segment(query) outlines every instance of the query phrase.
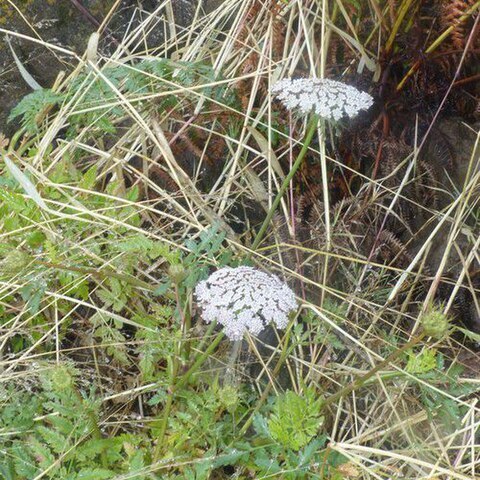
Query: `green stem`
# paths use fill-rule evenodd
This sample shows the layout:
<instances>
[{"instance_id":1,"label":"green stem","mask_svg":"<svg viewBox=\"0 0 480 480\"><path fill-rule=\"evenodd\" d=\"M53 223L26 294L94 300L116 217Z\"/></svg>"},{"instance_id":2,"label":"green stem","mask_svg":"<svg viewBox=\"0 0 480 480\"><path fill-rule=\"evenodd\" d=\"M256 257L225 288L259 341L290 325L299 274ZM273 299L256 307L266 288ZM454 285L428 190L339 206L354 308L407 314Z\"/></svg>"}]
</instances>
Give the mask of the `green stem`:
<instances>
[{"instance_id":1,"label":"green stem","mask_svg":"<svg viewBox=\"0 0 480 480\"><path fill-rule=\"evenodd\" d=\"M168 397L165 406L164 410L164 414L162 418L162 422L160 426L160 431L154 451L153 458L154 463L158 461L160 457L163 445L163 441L165 434L168 422L168 418L173 404L173 392L171 392Z\"/></svg>"},{"instance_id":2,"label":"green stem","mask_svg":"<svg viewBox=\"0 0 480 480\"><path fill-rule=\"evenodd\" d=\"M273 385L271 381L266 386L264 390L253 411L241 429L237 437L237 439L242 437L246 432L252 423L255 416L258 412L266 400L271 389ZM272 378L276 376L280 370L280 369L291 350L287 348L289 342L291 329L289 328L285 335L284 340L284 348L282 348L280 357L272 373Z\"/></svg>"},{"instance_id":3,"label":"green stem","mask_svg":"<svg viewBox=\"0 0 480 480\"><path fill-rule=\"evenodd\" d=\"M191 376L198 371L198 370L208 357L213 352L224 337L224 333L220 332L215 339L203 353L198 356L198 357L188 371L181 377L179 381L175 386L175 391L183 387L189 381Z\"/></svg>"},{"instance_id":4,"label":"green stem","mask_svg":"<svg viewBox=\"0 0 480 480\"><path fill-rule=\"evenodd\" d=\"M477 11L480 6L480 1L478 1L467 10L466 10L464 14L460 16L456 22L445 30L426 50L425 53L428 54L435 50L443 41L447 36L451 34L454 30L458 28L458 26L466 20L473 14Z\"/></svg>"},{"instance_id":5,"label":"green stem","mask_svg":"<svg viewBox=\"0 0 480 480\"><path fill-rule=\"evenodd\" d=\"M420 342L426 335L422 333L405 344L400 348L391 353L388 357L367 373L354 381L336 393L327 398L323 404L324 408L355 390L361 387L372 377L382 369L388 365L406 351L412 348Z\"/></svg>"},{"instance_id":6,"label":"green stem","mask_svg":"<svg viewBox=\"0 0 480 480\"><path fill-rule=\"evenodd\" d=\"M162 452L163 442L168 424L168 420L171 410L176 392L184 386L189 381L191 377L201 366L205 362L207 358L216 348L225 335L221 332L203 353L200 354L190 368L177 382L173 381L170 389L168 398L164 409L160 431L155 448L153 456L153 462L158 461Z\"/></svg>"},{"instance_id":7,"label":"green stem","mask_svg":"<svg viewBox=\"0 0 480 480\"><path fill-rule=\"evenodd\" d=\"M225 385L235 385L236 381L235 363L241 349L242 343L242 339L238 340L235 340L233 343L230 354L227 364L224 382Z\"/></svg>"},{"instance_id":8,"label":"green stem","mask_svg":"<svg viewBox=\"0 0 480 480\"><path fill-rule=\"evenodd\" d=\"M187 301L184 309L181 301L180 289L181 281L177 281L173 276L172 281L174 289L174 295L177 306L177 310L180 317L181 322L182 326L182 331L184 335L183 344L183 359L188 362L190 354L190 343L187 338L186 338L191 327L191 320L188 305L188 301ZM188 290L186 296L188 299Z\"/></svg>"},{"instance_id":9,"label":"green stem","mask_svg":"<svg viewBox=\"0 0 480 480\"><path fill-rule=\"evenodd\" d=\"M399 8L397 17L391 32L387 41L385 49L387 53L390 52L400 27L403 21L405 16L410 9L413 0L404 0Z\"/></svg>"},{"instance_id":10,"label":"green stem","mask_svg":"<svg viewBox=\"0 0 480 480\"><path fill-rule=\"evenodd\" d=\"M217 324L217 322L211 322L204 335L203 334L203 338L197 348L198 351L202 351L213 332Z\"/></svg>"},{"instance_id":11,"label":"green stem","mask_svg":"<svg viewBox=\"0 0 480 480\"><path fill-rule=\"evenodd\" d=\"M425 54L430 54L440 46L446 38L476 11L480 6L480 1L477 1L473 6L466 10L466 12L452 25L446 29L443 33L439 35L431 45L425 50ZM396 88L396 92L401 91L407 81L415 72L419 67L421 63L419 59L412 66L399 83Z\"/></svg>"},{"instance_id":12,"label":"green stem","mask_svg":"<svg viewBox=\"0 0 480 480\"><path fill-rule=\"evenodd\" d=\"M11 137L8 148L8 153L11 153L15 148L16 144L20 138L24 135L26 131L26 127L22 127Z\"/></svg>"},{"instance_id":13,"label":"green stem","mask_svg":"<svg viewBox=\"0 0 480 480\"><path fill-rule=\"evenodd\" d=\"M307 152L318 124L318 115L313 114L309 123L302 148L297 158L290 171L284 180L260 229L256 236L252 245L252 250L256 250L261 241L276 210L293 177L299 168Z\"/></svg>"}]
</instances>

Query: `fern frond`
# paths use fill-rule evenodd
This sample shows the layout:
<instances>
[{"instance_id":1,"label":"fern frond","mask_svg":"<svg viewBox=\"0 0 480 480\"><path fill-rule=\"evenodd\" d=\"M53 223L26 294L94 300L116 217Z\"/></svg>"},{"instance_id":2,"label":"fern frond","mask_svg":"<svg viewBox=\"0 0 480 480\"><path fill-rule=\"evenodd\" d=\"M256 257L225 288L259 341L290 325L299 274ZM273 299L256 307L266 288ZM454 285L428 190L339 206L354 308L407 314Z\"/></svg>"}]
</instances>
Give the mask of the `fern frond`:
<instances>
[{"instance_id":1,"label":"fern frond","mask_svg":"<svg viewBox=\"0 0 480 480\"><path fill-rule=\"evenodd\" d=\"M46 114L55 106L61 103L64 99L64 95L55 92L50 89L41 89L33 92L23 98L12 110L7 120L10 122L19 117L21 117L21 123L28 133L35 133L38 129L39 124Z\"/></svg>"},{"instance_id":2,"label":"fern frond","mask_svg":"<svg viewBox=\"0 0 480 480\"><path fill-rule=\"evenodd\" d=\"M474 2L473 0L446 0L442 1L440 20L442 26L445 30L451 27L453 27L450 38L454 48L461 50L465 47L468 36L468 33L465 28L465 24L462 20L462 17L469 8L473 6Z\"/></svg>"}]
</instances>

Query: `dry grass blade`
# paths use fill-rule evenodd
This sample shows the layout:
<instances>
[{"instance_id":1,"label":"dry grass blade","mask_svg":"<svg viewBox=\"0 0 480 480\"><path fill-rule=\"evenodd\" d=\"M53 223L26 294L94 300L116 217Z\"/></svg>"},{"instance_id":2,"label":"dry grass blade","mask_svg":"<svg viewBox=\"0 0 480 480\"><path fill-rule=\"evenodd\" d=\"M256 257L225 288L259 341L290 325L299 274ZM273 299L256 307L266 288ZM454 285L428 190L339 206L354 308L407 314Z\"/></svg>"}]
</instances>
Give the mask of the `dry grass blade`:
<instances>
[{"instance_id":1,"label":"dry grass blade","mask_svg":"<svg viewBox=\"0 0 480 480\"><path fill-rule=\"evenodd\" d=\"M47 47L78 62L70 74L57 82L50 97L31 97L18 120L31 119L9 142L5 167L0 165L0 475L22 472L20 478L137 478L259 478L470 479L479 477L480 377L476 327L480 326L479 131L462 123L455 79L461 68L472 69L468 21L476 22L472 8L466 8L455 41L465 47L453 77L439 81L441 69L433 58L413 57L413 39L431 52L448 39L435 22L434 8L413 1L236 0L194 2L194 9L178 10L186 1L163 0L149 11L135 7L118 44L106 49L102 43L123 2L116 1L82 58L68 49L4 29L0 32ZM256 338L249 334L240 345L233 380L225 372L231 347L214 323L205 327L193 292L196 284L215 268L245 264L273 272L294 289L301 305L284 332L266 329ZM330 77L374 94L374 107L352 121L311 123L284 108L272 95L271 86L282 77ZM456 315L440 336L425 327L432 312L441 320ZM465 97L476 99L469 83ZM431 67L431 90L424 85ZM431 110L421 111L434 94Z\"/></svg>"}]
</instances>

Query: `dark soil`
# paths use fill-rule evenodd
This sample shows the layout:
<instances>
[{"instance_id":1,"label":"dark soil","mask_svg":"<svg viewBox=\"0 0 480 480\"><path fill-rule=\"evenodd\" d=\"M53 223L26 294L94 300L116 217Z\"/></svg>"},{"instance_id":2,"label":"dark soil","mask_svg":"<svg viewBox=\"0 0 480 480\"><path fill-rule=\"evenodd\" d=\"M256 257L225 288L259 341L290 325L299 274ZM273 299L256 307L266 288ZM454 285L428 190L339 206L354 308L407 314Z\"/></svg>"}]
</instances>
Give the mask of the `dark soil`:
<instances>
[{"instance_id":1,"label":"dark soil","mask_svg":"<svg viewBox=\"0 0 480 480\"><path fill-rule=\"evenodd\" d=\"M99 26L114 4L115 0L20 0L14 2L18 11L7 0L0 0L0 28L39 39L46 43L64 47L80 55L85 51L89 37ZM42 87L50 88L61 71L70 71L75 65L76 59L27 39L10 36L15 53L28 71ZM6 124L9 113L22 97L32 91L19 73L6 39L6 34L2 30L0 37L0 131L8 135L15 131L19 125ZM162 4L159 0L122 0L110 20L101 40L100 49L103 54L108 55L120 44L127 28L135 28L143 18ZM172 5L176 23L181 26L188 26L192 20L198 0L173 0ZM163 28L152 29L147 39L147 48L154 48L163 42ZM212 11L222 0L204 0L202 4L204 11Z\"/></svg>"}]
</instances>

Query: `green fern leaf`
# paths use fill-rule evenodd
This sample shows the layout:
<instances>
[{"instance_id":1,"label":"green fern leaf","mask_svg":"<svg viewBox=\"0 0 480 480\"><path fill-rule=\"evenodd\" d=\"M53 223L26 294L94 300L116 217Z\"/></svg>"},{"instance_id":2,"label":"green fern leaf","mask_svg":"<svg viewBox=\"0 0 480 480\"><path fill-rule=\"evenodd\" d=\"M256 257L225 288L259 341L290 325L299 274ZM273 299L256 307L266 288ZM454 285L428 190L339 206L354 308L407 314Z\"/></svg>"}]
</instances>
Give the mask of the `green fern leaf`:
<instances>
[{"instance_id":1,"label":"green fern leaf","mask_svg":"<svg viewBox=\"0 0 480 480\"><path fill-rule=\"evenodd\" d=\"M96 468L94 469L84 469L77 473L75 480L99 480L112 478L116 475L114 471L100 468Z\"/></svg>"},{"instance_id":2,"label":"green fern leaf","mask_svg":"<svg viewBox=\"0 0 480 480\"><path fill-rule=\"evenodd\" d=\"M53 452L58 453L62 453L68 445L67 439L65 437L55 430L41 425L37 426L37 430L45 442L51 448Z\"/></svg>"},{"instance_id":3,"label":"green fern leaf","mask_svg":"<svg viewBox=\"0 0 480 480\"><path fill-rule=\"evenodd\" d=\"M272 414L268 423L269 432L272 438L284 446L293 450L299 450L310 442L317 433L323 423L324 418L321 414L321 410L322 398L316 398L316 393L311 389L306 389L302 397L291 390L278 397Z\"/></svg>"},{"instance_id":4,"label":"green fern leaf","mask_svg":"<svg viewBox=\"0 0 480 480\"><path fill-rule=\"evenodd\" d=\"M35 133L38 129L37 121L40 116L40 113L45 110L57 105L63 101L64 95L54 92L49 89L40 89L42 90L37 90L27 95L12 109L8 118L9 122L21 116L21 124L30 133Z\"/></svg>"}]
</instances>

